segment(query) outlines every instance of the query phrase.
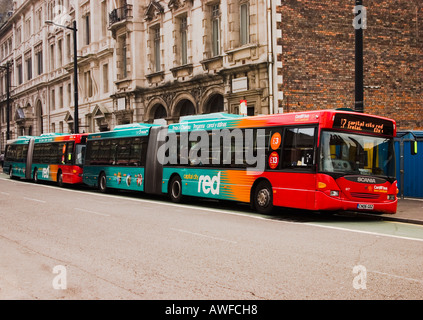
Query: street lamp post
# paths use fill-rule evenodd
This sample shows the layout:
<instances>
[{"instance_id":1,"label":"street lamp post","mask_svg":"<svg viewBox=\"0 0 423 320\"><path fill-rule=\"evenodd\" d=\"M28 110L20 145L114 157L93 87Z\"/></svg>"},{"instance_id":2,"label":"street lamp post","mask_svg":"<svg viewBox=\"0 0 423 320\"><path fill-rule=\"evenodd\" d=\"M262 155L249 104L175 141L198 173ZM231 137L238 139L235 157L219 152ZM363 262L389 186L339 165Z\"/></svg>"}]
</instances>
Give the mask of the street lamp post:
<instances>
[{"instance_id":1,"label":"street lamp post","mask_svg":"<svg viewBox=\"0 0 423 320\"><path fill-rule=\"evenodd\" d=\"M77 48L77 33L76 20L73 21L72 27L63 25L57 24L50 20L46 20L45 23L49 25L53 25L71 30L73 31L73 38L74 56L73 60L74 70L74 133L79 133L79 129L78 100L79 99L78 94L78 79Z\"/></svg>"},{"instance_id":2,"label":"street lamp post","mask_svg":"<svg viewBox=\"0 0 423 320\"><path fill-rule=\"evenodd\" d=\"M6 71L6 97L7 101L6 114L7 130L6 128L6 141L10 139L10 86L11 88L10 79L10 69L13 65L8 61L5 66L0 66L0 70L1 69Z\"/></svg>"},{"instance_id":3,"label":"street lamp post","mask_svg":"<svg viewBox=\"0 0 423 320\"><path fill-rule=\"evenodd\" d=\"M355 110L358 112L364 112L364 105L363 82L363 29L362 25L360 25L355 27ZM355 0L356 9L359 5L362 9L362 0ZM359 13L357 9L356 18L358 18ZM363 24L363 21L360 22Z\"/></svg>"}]
</instances>

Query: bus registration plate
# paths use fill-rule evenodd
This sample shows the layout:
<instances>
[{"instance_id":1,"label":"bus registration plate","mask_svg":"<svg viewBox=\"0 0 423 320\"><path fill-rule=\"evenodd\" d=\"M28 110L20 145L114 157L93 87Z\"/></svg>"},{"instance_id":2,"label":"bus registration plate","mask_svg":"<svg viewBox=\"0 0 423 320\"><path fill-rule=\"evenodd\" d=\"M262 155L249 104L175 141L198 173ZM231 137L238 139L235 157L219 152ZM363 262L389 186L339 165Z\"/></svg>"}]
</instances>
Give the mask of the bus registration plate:
<instances>
[{"instance_id":1,"label":"bus registration plate","mask_svg":"<svg viewBox=\"0 0 423 320\"><path fill-rule=\"evenodd\" d=\"M358 204L357 207L357 209L372 210L374 209L374 205L372 204Z\"/></svg>"}]
</instances>

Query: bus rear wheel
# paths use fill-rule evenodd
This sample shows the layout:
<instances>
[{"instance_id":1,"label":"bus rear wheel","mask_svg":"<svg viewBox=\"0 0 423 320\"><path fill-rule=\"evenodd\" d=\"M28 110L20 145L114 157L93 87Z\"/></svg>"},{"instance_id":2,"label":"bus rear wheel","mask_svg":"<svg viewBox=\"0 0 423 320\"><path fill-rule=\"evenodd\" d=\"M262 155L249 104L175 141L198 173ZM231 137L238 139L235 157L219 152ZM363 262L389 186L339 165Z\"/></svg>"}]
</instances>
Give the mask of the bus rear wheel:
<instances>
[{"instance_id":1,"label":"bus rear wheel","mask_svg":"<svg viewBox=\"0 0 423 320\"><path fill-rule=\"evenodd\" d=\"M269 214L273 209L273 192L272 187L269 182L265 181L260 181L254 190L254 194L252 199L254 207L259 214Z\"/></svg>"},{"instance_id":2,"label":"bus rear wheel","mask_svg":"<svg viewBox=\"0 0 423 320\"><path fill-rule=\"evenodd\" d=\"M99 177L98 186L100 192L105 193L107 192L107 181L106 176L104 172L102 172Z\"/></svg>"},{"instance_id":3,"label":"bus rear wheel","mask_svg":"<svg viewBox=\"0 0 423 320\"><path fill-rule=\"evenodd\" d=\"M172 202L179 203L181 202L182 198L182 187L181 178L178 176L174 176L171 180L170 184L169 185L169 191L168 189L169 196Z\"/></svg>"},{"instance_id":4,"label":"bus rear wheel","mask_svg":"<svg viewBox=\"0 0 423 320\"><path fill-rule=\"evenodd\" d=\"M38 183L38 169L35 169L33 175L33 179L34 183Z\"/></svg>"},{"instance_id":5,"label":"bus rear wheel","mask_svg":"<svg viewBox=\"0 0 423 320\"><path fill-rule=\"evenodd\" d=\"M59 171L57 178L57 183L59 187L63 187L64 185L63 180L63 176L62 171Z\"/></svg>"}]
</instances>

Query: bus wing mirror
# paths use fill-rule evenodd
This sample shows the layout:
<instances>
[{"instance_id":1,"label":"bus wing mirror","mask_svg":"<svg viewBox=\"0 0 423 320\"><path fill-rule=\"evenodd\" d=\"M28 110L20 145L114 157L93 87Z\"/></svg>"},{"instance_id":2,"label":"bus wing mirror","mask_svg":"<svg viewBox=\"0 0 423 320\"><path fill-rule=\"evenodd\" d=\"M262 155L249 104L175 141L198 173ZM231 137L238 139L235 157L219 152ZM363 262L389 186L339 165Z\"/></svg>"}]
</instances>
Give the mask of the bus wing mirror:
<instances>
[{"instance_id":1,"label":"bus wing mirror","mask_svg":"<svg viewBox=\"0 0 423 320\"><path fill-rule=\"evenodd\" d=\"M417 155L417 141L412 141L410 142L411 146L411 155Z\"/></svg>"}]
</instances>

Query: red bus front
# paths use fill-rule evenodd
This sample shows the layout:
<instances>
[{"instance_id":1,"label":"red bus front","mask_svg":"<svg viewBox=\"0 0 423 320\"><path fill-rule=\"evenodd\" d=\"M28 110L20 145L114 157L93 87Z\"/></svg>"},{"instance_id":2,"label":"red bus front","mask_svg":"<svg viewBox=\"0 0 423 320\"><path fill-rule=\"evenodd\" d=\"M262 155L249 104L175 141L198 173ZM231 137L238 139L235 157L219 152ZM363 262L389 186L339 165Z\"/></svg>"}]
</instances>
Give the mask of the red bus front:
<instances>
[{"instance_id":1,"label":"red bus front","mask_svg":"<svg viewBox=\"0 0 423 320\"><path fill-rule=\"evenodd\" d=\"M395 132L389 132L389 135L375 135L363 130L363 132L352 126L350 131L340 131L335 122L332 129L323 129L320 134L318 166L318 173L316 177L316 187L315 206L317 210L344 210L389 213L396 213L397 207L397 183L395 175L395 160L393 136ZM395 128L395 124L391 122L392 128Z\"/></svg>"}]
</instances>

